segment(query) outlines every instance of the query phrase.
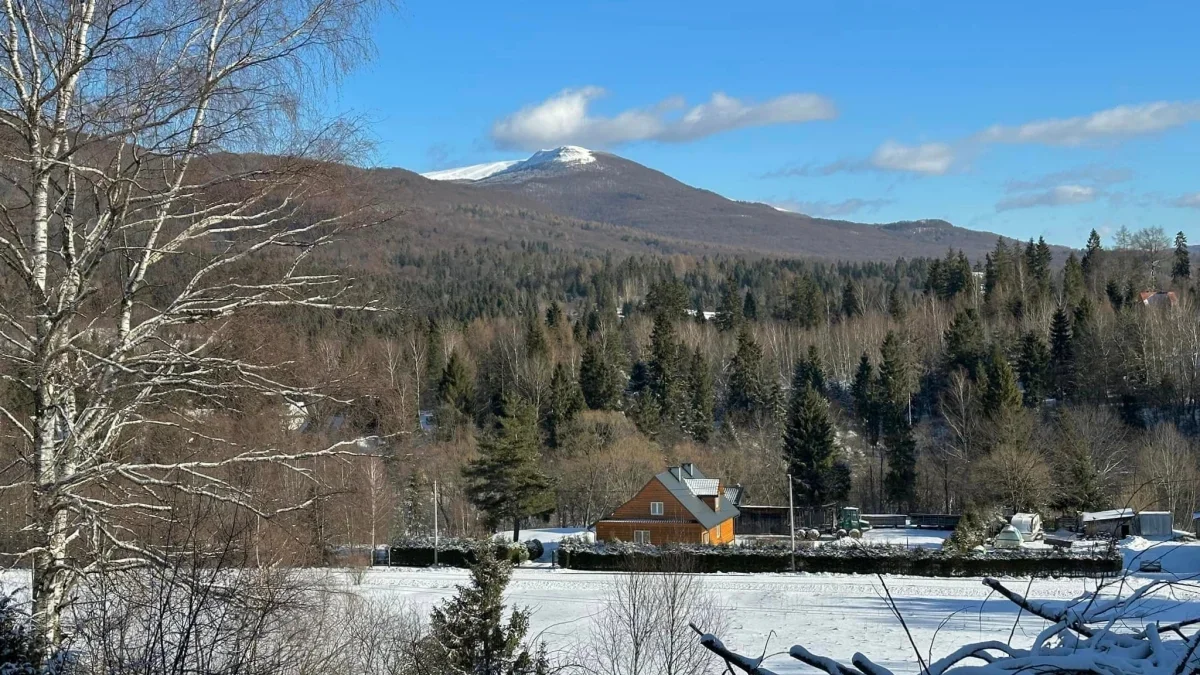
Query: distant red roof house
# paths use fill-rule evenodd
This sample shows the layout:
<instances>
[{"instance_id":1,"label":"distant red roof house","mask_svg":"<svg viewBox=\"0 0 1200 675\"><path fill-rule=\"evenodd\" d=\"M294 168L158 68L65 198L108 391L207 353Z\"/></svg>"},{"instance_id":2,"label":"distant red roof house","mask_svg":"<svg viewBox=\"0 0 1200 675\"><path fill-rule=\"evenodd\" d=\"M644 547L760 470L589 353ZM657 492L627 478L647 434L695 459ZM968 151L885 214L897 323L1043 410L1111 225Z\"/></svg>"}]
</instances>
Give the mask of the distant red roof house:
<instances>
[{"instance_id":1,"label":"distant red roof house","mask_svg":"<svg viewBox=\"0 0 1200 675\"><path fill-rule=\"evenodd\" d=\"M1175 306L1178 301L1176 293L1172 291L1142 291L1139 295L1141 301L1144 305L1151 306Z\"/></svg>"}]
</instances>

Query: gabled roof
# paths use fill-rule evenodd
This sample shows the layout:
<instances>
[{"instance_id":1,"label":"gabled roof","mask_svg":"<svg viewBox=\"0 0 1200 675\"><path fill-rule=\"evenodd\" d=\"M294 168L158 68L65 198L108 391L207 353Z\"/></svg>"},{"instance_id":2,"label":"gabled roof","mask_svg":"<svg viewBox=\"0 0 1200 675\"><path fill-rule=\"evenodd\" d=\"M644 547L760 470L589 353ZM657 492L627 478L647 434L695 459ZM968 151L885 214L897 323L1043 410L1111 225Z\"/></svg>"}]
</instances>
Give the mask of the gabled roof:
<instances>
[{"instance_id":1,"label":"gabled roof","mask_svg":"<svg viewBox=\"0 0 1200 675\"><path fill-rule=\"evenodd\" d=\"M660 473L655 477L701 525L707 529L711 529L730 519L739 516L739 511L729 499L718 499L718 510L714 512L688 485L688 481L692 481L701 486L707 487L709 483L719 483L714 479L707 479L698 468L691 466L689 472L685 473L678 467L671 467L680 473L679 478L669 469ZM711 489L712 494L706 496L716 496L716 489L714 485Z\"/></svg>"},{"instance_id":2,"label":"gabled roof","mask_svg":"<svg viewBox=\"0 0 1200 675\"><path fill-rule=\"evenodd\" d=\"M1134 517L1135 513L1133 508L1125 508L1123 509L1118 509L1094 512L1086 512L1082 514L1082 522L1092 522L1130 519Z\"/></svg>"}]
</instances>

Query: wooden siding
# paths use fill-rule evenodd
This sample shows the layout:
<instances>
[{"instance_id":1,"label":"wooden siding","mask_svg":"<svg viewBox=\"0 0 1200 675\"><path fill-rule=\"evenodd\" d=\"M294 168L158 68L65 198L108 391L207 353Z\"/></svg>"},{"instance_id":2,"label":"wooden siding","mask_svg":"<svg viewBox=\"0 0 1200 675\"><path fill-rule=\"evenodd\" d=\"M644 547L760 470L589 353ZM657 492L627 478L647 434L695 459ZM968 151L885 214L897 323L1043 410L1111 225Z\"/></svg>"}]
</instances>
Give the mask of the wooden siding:
<instances>
[{"instance_id":1,"label":"wooden siding","mask_svg":"<svg viewBox=\"0 0 1200 675\"><path fill-rule=\"evenodd\" d=\"M603 520L596 523L596 538L600 541L611 541L634 542L634 531L642 530L650 532L650 544L657 545L672 543L684 543L697 544L702 543L704 530L700 523L668 522L647 522L612 520Z\"/></svg>"},{"instance_id":2,"label":"wooden siding","mask_svg":"<svg viewBox=\"0 0 1200 675\"><path fill-rule=\"evenodd\" d=\"M652 478L634 497L616 509L608 518L617 520L630 519L645 519L669 521L695 521L694 517L657 478ZM662 516L652 516L650 508L651 502L662 502L664 507Z\"/></svg>"},{"instance_id":3,"label":"wooden siding","mask_svg":"<svg viewBox=\"0 0 1200 675\"><path fill-rule=\"evenodd\" d=\"M633 542L636 529L650 532L651 543L655 545L667 543L705 543L705 534L708 539L707 543L716 544L732 543L734 539L733 518L728 519L719 525L706 531L694 517L657 478L653 478L631 499L618 507L609 517L596 523L596 538L600 541L614 541ZM651 502L663 502L663 515L651 515Z\"/></svg>"}]
</instances>

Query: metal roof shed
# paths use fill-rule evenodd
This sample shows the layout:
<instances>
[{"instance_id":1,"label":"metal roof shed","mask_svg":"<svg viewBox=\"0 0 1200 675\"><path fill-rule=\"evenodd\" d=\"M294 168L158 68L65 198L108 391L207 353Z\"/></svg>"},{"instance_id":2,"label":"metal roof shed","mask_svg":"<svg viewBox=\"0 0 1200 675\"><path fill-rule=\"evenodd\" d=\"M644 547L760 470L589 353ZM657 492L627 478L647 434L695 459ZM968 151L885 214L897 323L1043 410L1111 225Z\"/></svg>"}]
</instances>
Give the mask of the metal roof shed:
<instances>
[{"instance_id":1,"label":"metal roof shed","mask_svg":"<svg viewBox=\"0 0 1200 675\"><path fill-rule=\"evenodd\" d=\"M1173 524L1172 513L1165 511L1144 511L1137 514L1135 533L1144 537L1173 537Z\"/></svg>"}]
</instances>

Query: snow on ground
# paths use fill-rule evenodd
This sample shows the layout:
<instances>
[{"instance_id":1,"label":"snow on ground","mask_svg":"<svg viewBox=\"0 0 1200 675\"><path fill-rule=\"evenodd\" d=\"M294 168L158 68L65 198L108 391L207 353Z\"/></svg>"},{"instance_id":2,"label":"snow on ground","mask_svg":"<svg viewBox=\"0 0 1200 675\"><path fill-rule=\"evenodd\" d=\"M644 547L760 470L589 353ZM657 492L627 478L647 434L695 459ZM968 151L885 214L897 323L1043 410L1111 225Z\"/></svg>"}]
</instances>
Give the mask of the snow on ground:
<instances>
[{"instance_id":1,"label":"snow on ground","mask_svg":"<svg viewBox=\"0 0 1200 675\"><path fill-rule=\"evenodd\" d=\"M1186 575L1190 578L1200 577L1200 541L1167 541L1146 539L1132 535L1121 542L1125 568L1136 571L1149 562L1161 565L1161 570L1163 574Z\"/></svg>"},{"instance_id":2,"label":"snow on ground","mask_svg":"<svg viewBox=\"0 0 1200 675\"><path fill-rule=\"evenodd\" d=\"M788 647L798 642L816 653L847 661L858 650L897 672L913 673L919 670L906 634L885 603L883 585L877 577L865 575L715 574L700 577L728 614L729 628L720 635L729 647L746 654L775 653L763 664L781 674L813 672L785 655ZM1007 640L1018 617L1015 605L992 594L978 579L949 579L888 576L883 580L903 615L923 656L942 656L963 643L988 639ZM554 652L568 652L590 636L592 618L611 596L620 574L561 570L543 564L515 569L507 594L508 604L532 609L532 633L540 636ZM379 601L405 603L422 612L454 594L456 585L467 583L466 569L372 568L360 586L347 586L348 590ZM1067 601L1095 588L1095 581L1081 580L1013 580L1009 588L1037 599ZM1159 614L1143 619L1171 621L1200 613L1200 601L1154 607ZM1024 613L1017 623L1012 643L1027 647L1046 623ZM27 573L0 572L0 590L10 592L15 584L28 585Z\"/></svg>"}]
</instances>

